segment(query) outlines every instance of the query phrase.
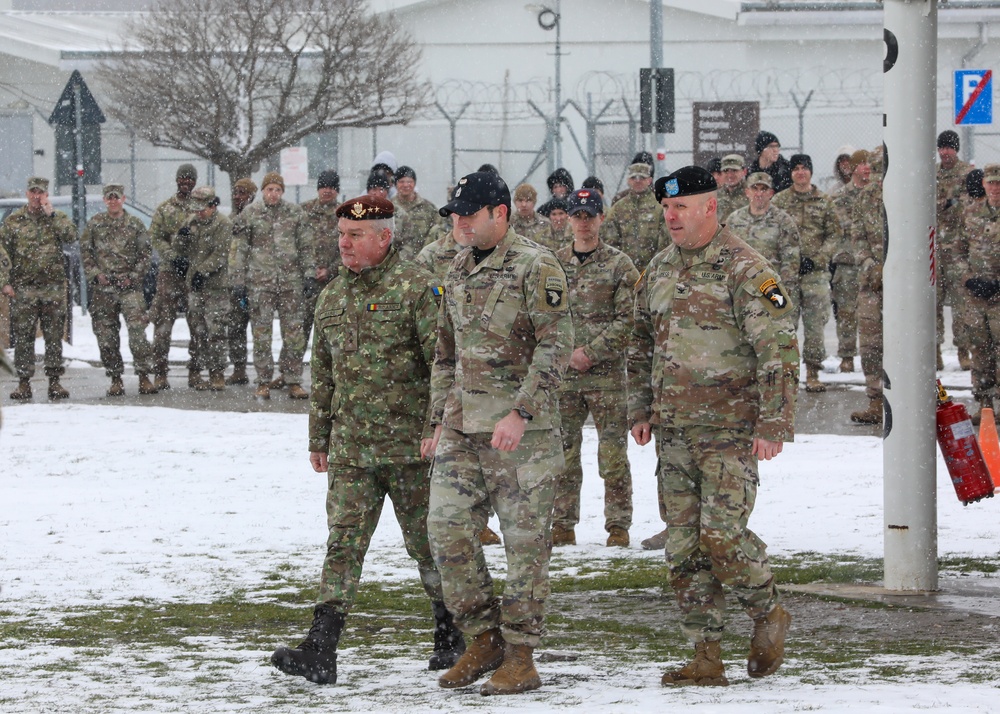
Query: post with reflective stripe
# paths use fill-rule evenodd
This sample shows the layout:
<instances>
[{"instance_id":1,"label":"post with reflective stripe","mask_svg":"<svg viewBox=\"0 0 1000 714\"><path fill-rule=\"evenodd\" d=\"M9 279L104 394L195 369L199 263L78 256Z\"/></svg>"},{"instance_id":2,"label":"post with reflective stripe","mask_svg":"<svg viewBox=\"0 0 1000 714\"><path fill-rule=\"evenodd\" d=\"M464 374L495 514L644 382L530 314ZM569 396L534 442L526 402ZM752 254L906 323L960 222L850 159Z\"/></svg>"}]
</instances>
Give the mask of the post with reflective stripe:
<instances>
[{"instance_id":1,"label":"post with reflective stripe","mask_svg":"<svg viewBox=\"0 0 1000 714\"><path fill-rule=\"evenodd\" d=\"M886 217L883 320L885 421L884 448L884 577L887 590L937 590L936 459L935 412L936 273L934 260L937 25L937 0L884 0L884 34L886 46L884 77L886 173L883 186Z\"/></svg>"}]
</instances>

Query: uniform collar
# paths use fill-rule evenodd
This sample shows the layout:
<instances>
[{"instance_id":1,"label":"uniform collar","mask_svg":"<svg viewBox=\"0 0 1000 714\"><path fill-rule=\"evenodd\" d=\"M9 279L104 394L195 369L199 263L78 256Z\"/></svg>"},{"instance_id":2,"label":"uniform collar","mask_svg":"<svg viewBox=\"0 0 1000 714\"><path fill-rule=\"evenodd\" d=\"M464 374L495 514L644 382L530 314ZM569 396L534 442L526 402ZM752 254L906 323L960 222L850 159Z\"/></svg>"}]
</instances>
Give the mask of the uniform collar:
<instances>
[{"instance_id":1,"label":"uniform collar","mask_svg":"<svg viewBox=\"0 0 1000 714\"><path fill-rule=\"evenodd\" d=\"M501 270L504 266L504 260L507 253L517 239L517 235L510 226L507 231L492 253L484 259L478 264L474 263L471 249L466 249L465 261L467 266L471 263L473 264L469 269L469 275L473 274L481 270L491 269L496 270Z\"/></svg>"},{"instance_id":2,"label":"uniform collar","mask_svg":"<svg viewBox=\"0 0 1000 714\"><path fill-rule=\"evenodd\" d=\"M384 260L377 265L363 269L360 273L356 273L350 270L345 266L341 265L339 270L346 279L350 281L358 281L367 285L380 282L388 270L395 266L399 259L399 254L395 243L392 243Z\"/></svg>"}]
</instances>

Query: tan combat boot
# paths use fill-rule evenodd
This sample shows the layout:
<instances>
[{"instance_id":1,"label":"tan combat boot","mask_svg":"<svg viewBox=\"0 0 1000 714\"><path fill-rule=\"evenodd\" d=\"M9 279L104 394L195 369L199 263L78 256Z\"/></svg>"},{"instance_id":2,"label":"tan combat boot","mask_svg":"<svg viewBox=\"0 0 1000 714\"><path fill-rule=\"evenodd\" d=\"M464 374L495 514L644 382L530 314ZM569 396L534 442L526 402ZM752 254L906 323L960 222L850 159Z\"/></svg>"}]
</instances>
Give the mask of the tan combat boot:
<instances>
[{"instance_id":1,"label":"tan combat boot","mask_svg":"<svg viewBox=\"0 0 1000 714\"><path fill-rule=\"evenodd\" d=\"M575 532L573 528L564 528L557 525L552 525L552 542L553 546L576 545Z\"/></svg>"},{"instance_id":2,"label":"tan combat boot","mask_svg":"<svg viewBox=\"0 0 1000 714\"><path fill-rule=\"evenodd\" d=\"M757 678L764 677L774 673L779 668L783 661L785 639L792 619L791 615L779 604L774 607L766 616L754 620L754 626L748 658L747 670L750 677Z\"/></svg>"},{"instance_id":3,"label":"tan combat boot","mask_svg":"<svg viewBox=\"0 0 1000 714\"><path fill-rule=\"evenodd\" d=\"M279 390L287 386L283 376L279 376L272 380L269 384L269 389Z\"/></svg>"},{"instance_id":4,"label":"tan combat boot","mask_svg":"<svg viewBox=\"0 0 1000 714\"><path fill-rule=\"evenodd\" d=\"M842 358L839 368L840 373L854 373L854 362L853 358Z\"/></svg>"},{"instance_id":5,"label":"tan combat boot","mask_svg":"<svg viewBox=\"0 0 1000 714\"><path fill-rule=\"evenodd\" d=\"M476 636L453 667L439 677L438 682L442 688L455 688L467 686L473 683L485 674L499 667L504 659L504 643L499 628L493 628Z\"/></svg>"},{"instance_id":6,"label":"tan combat boot","mask_svg":"<svg viewBox=\"0 0 1000 714\"><path fill-rule=\"evenodd\" d=\"M270 391L269 384L265 382L258 385L254 395L258 399L270 399Z\"/></svg>"},{"instance_id":7,"label":"tan combat boot","mask_svg":"<svg viewBox=\"0 0 1000 714\"><path fill-rule=\"evenodd\" d=\"M190 370L188 374L188 384L189 388L199 391L207 391L208 387L208 381L203 380L199 371Z\"/></svg>"},{"instance_id":8,"label":"tan combat boot","mask_svg":"<svg viewBox=\"0 0 1000 714\"><path fill-rule=\"evenodd\" d=\"M69 398L70 394L60 383L59 377L49 377L48 398L52 400L57 400Z\"/></svg>"},{"instance_id":9,"label":"tan combat boot","mask_svg":"<svg viewBox=\"0 0 1000 714\"><path fill-rule=\"evenodd\" d=\"M147 374L138 374L139 380L138 391L140 395L149 395L156 394L158 390L154 384L149 379Z\"/></svg>"},{"instance_id":10,"label":"tan combat boot","mask_svg":"<svg viewBox=\"0 0 1000 714\"><path fill-rule=\"evenodd\" d=\"M852 422L863 424L870 424L877 425L882 424L883 418L883 398L880 396L871 399L869 405L865 410L853 412L850 417Z\"/></svg>"},{"instance_id":11,"label":"tan combat boot","mask_svg":"<svg viewBox=\"0 0 1000 714\"><path fill-rule=\"evenodd\" d=\"M105 394L109 397L121 397L125 395L124 385L121 377L118 376L113 377L109 388Z\"/></svg>"},{"instance_id":12,"label":"tan combat boot","mask_svg":"<svg viewBox=\"0 0 1000 714\"><path fill-rule=\"evenodd\" d=\"M630 544L629 532L625 529L618 526L613 526L609 529L609 533L606 544L607 547L628 547Z\"/></svg>"},{"instance_id":13,"label":"tan combat boot","mask_svg":"<svg viewBox=\"0 0 1000 714\"><path fill-rule=\"evenodd\" d=\"M517 645L505 642L502 664L488 681L482 685L480 692L482 696L514 694L537 689L541 687L541 681L533 662L532 652L534 648L526 645Z\"/></svg>"},{"instance_id":14,"label":"tan combat boot","mask_svg":"<svg viewBox=\"0 0 1000 714\"><path fill-rule=\"evenodd\" d=\"M288 395L290 399L304 400L309 398L309 393L299 384L290 384L288 387Z\"/></svg>"},{"instance_id":15,"label":"tan combat boot","mask_svg":"<svg viewBox=\"0 0 1000 714\"><path fill-rule=\"evenodd\" d=\"M14 400L23 401L30 400L32 397L32 390L30 380L26 378L20 379L18 387L14 391L10 393L10 398Z\"/></svg>"},{"instance_id":16,"label":"tan combat boot","mask_svg":"<svg viewBox=\"0 0 1000 714\"><path fill-rule=\"evenodd\" d=\"M479 538L481 545L499 545L503 543L499 535L492 530L488 525L479 532Z\"/></svg>"},{"instance_id":17,"label":"tan combat boot","mask_svg":"<svg viewBox=\"0 0 1000 714\"><path fill-rule=\"evenodd\" d=\"M167 374L155 374L154 387L157 391L165 391L170 389L170 385L167 378Z\"/></svg>"},{"instance_id":18,"label":"tan combat boot","mask_svg":"<svg viewBox=\"0 0 1000 714\"><path fill-rule=\"evenodd\" d=\"M663 531L641 541L642 548L646 550L664 550L667 542L667 531L665 528Z\"/></svg>"},{"instance_id":19,"label":"tan combat boot","mask_svg":"<svg viewBox=\"0 0 1000 714\"><path fill-rule=\"evenodd\" d=\"M665 672L660 681L663 686L728 686L728 680L725 675L724 665L721 659L721 643L717 641L704 641L695 644L695 655L693 660L679 669Z\"/></svg>"},{"instance_id":20,"label":"tan combat boot","mask_svg":"<svg viewBox=\"0 0 1000 714\"><path fill-rule=\"evenodd\" d=\"M811 393L820 393L826 391L826 387L819 379L819 365L806 365L807 372L805 388L805 391Z\"/></svg>"},{"instance_id":21,"label":"tan combat boot","mask_svg":"<svg viewBox=\"0 0 1000 714\"><path fill-rule=\"evenodd\" d=\"M212 391L225 391L226 381L223 372L211 372L208 385L208 389Z\"/></svg>"},{"instance_id":22,"label":"tan combat boot","mask_svg":"<svg viewBox=\"0 0 1000 714\"><path fill-rule=\"evenodd\" d=\"M963 348L959 348L958 353L958 359L961 371L969 371L972 367L972 362L969 351Z\"/></svg>"},{"instance_id":23,"label":"tan combat boot","mask_svg":"<svg viewBox=\"0 0 1000 714\"><path fill-rule=\"evenodd\" d=\"M232 375L225 380L225 385L245 385L249 383L249 379L247 374L245 365L241 366L235 366Z\"/></svg>"}]
</instances>

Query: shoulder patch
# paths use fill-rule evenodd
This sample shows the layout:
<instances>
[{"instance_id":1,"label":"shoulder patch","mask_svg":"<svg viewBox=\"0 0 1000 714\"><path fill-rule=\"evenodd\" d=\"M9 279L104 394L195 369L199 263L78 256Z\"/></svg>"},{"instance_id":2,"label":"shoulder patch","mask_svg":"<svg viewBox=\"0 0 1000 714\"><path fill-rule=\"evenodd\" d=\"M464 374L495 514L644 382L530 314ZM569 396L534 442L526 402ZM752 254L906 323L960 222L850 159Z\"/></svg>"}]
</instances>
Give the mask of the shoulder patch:
<instances>
[{"instance_id":1,"label":"shoulder patch","mask_svg":"<svg viewBox=\"0 0 1000 714\"><path fill-rule=\"evenodd\" d=\"M567 293L565 276L561 268L553 266L547 263L542 263L540 273L539 308L548 311L564 311L567 307Z\"/></svg>"},{"instance_id":2,"label":"shoulder patch","mask_svg":"<svg viewBox=\"0 0 1000 714\"><path fill-rule=\"evenodd\" d=\"M762 299L769 313L773 316L784 316L792 309L792 301L773 273L768 270L763 270L750 279L747 284L748 291Z\"/></svg>"},{"instance_id":3,"label":"shoulder patch","mask_svg":"<svg viewBox=\"0 0 1000 714\"><path fill-rule=\"evenodd\" d=\"M436 297L440 297L444 296L445 292L445 287L442 285L432 285L431 288L432 292Z\"/></svg>"}]
</instances>

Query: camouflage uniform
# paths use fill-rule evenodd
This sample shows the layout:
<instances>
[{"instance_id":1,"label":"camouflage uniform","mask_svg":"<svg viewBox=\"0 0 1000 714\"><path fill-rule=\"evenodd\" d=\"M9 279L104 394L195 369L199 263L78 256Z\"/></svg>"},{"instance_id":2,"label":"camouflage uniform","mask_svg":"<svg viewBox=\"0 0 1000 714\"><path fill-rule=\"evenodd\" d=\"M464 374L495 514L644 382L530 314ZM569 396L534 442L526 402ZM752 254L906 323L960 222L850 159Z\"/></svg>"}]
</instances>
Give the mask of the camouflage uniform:
<instances>
[{"instance_id":1,"label":"camouflage uniform","mask_svg":"<svg viewBox=\"0 0 1000 714\"><path fill-rule=\"evenodd\" d=\"M728 224L728 219L732 214L736 210L749 206L749 199L746 194L746 180L744 179L733 189L720 185L717 192L717 199L718 203L717 214L720 223Z\"/></svg>"},{"instance_id":2,"label":"camouflage uniform","mask_svg":"<svg viewBox=\"0 0 1000 714\"><path fill-rule=\"evenodd\" d=\"M232 291L230 295L229 324L227 328L228 352L230 361L233 365L235 374L245 373L247 364L248 351L247 346L247 330L250 320L249 301ZM236 249L239 242L231 236L229 252L229 265L233 265L236 259ZM235 219L242 212L235 212L231 220Z\"/></svg>"},{"instance_id":3,"label":"camouflage uniform","mask_svg":"<svg viewBox=\"0 0 1000 714\"><path fill-rule=\"evenodd\" d=\"M306 343L303 327L302 304L304 280L315 276L315 264L308 248L313 244L302 208L281 199L274 207L258 202L247 207L235 220L233 230L233 261L229 265L230 279L234 286L247 286L249 291L255 369L259 384L269 384L274 374L272 347L273 318L276 310L280 321L282 344L278 365L284 382L289 386L301 384Z\"/></svg>"},{"instance_id":4,"label":"camouflage uniform","mask_svg":"<svg viewBox=\"0 0 1000 714\"><path fill-rule=\"evenodd\" d=\"M841 245L836 248L831 262L834 270L831 280L831 296L838 340L838 356L842 359L853 360L857 352L858 328L857 305L859 290L859 266L850 238L852 229L851 224L854 219L854 206L861 197L861 188L849 183L841 188L833 200L834 204L840 215L844 231L844 237Z\"/></svg>"},{"instance_id":5,"label":"camouflage uniform","mask_svg":"<svg viewBox=\"0 0 1000 714\"><path fill-rule=\"evenodd\" d=\"M307 344L311 333L316 306L320 292L336 274L341 264L340 260L338 218L335 212L340 202L334 201L323 205L318 198L302 203L301 207L305 213L305 218L310 227L309 235L312 244L308 248L315 266L328 268L330 276L324 284L316 280L314 275L307 278L303 295L303 334Z\"/></svg>"},{"instance_id":6,"label":"camouflage uniform","mask_svg":"<svg viewBox=\"0 0 1000 714\"><path fill-rule=\"evenodd\" d=\"M958 264L960 259L957 252L963 215L962 199L965 195L965 176L974 168L966 162L956 161L955 167L946 170L939 164L937 169L936 186L936 214L937 230L936 235L937 279L937 343L943 345L945 332L943 313L944 304L952 305L952 324L954 345L961 353L970 350L970 340L967 334L969 328L966 313L970 298L961 281L962 274Z\"/></svg>"},{"instance_id":7,"label":"camouflage uniform","mask_svg":"<svg viewBox=\"0 0 1000 714\"><path fill-rule=\"evenodd\" d=\"M796 295L799 289L800 245L799 231L794 219L782 209L770 205L763 215L757 216L752 214L748 206L738 209L729 216L726 226L730 231L767 259L780 276L782 284L790 295ZM797 319L797 304L789 314L794 323Z\"/></svg>"},{"instance_id":8,"label":"camouflage uniform","mask_svg":"<svg viewBox=\"0 0 1000 714\"><path fill-rule=\"evenodd\" d=\"M402 259L407 260L413 260L428 242L428 238L432 228L439 223L438 209L429 201L414 193L413 201L407 201L398 195L391 200L399 213L405 213L406 219L401 229L394 237L393 241L396 245Z\"/></svg>"},{"instance_id":9,"label":"camouflage uniform","mask_svg":"<svg viewBox=\"0 0 1000 714\"><path fill-rule=\"evenodd\" d=\"M222 375L227 365L227 343L228 329L231 323L229 312L231 288L229 278L228 261L233 229L230 219L216 211L207 221L195 215L186 223L187 235L178 236L179 249L190 258L190 266L186 281L189 298L188 319L191 329L191 340L211 375Z\"/></svg>"},{"instance_id":10,"label":"camouflage uniform","mask_svg":"<svg viewBox=\"0 0 1000 714\"><path fill-rule=\"evenodd\" d=\"M656 199L651 187L638 194L630 191L628 195L612 205L600 230L600 237L607 244L620 250L626 254L640 271L645 269L652 257L666 246L670 241L666 231L662 208Z\"/></svg>"},{"instance_id":11,"label":"camouflage uniform","mask_svg":"<svg viewBox=\"0 0 1000 714\"><path fill-rule=\"evenodd\" d=\"M76 230L70 219L62 212L54 211L52 216L44 214L34 215L25 207L12 212L0 227L0 245L6 252L10 265L8 282L17 294L10 300L11 328L15 368L20 379L30 379L35 373L35 323L40 321L45 345L45 375L54 379L65 373L62 361L62 338L66 317L66 277L63 249L77 240Z\"/></svg>"},{"instance_id":12,"label":"camouflage uniform","mask_svg":"<svg viewBox=\"0 0 1000 714\"><path fill-rule=\"evenodd\" d=\"M693 642L720 640L723 628L724 586L730 587L745 610L754 619L767 615L780 599L762 542L747 526L759 482L755 458L751 454L753 437L782 442L792 440L798 369L796 338L787 315L791 302L767 299L765 291L779 287L779 279L763 257L722 226L709 244L696 251L682 251L673 245L654 259L637 285L634 329L628 352L629 424L650 423L655 430L660 466L660 482L668 513L666 554L670 580L683 615L683 629Z\"/></svg>"},{"instance_id":13,"label":"camouflage uniform","mask_svg":"<svg viewBox=\"0 0 1000 714\"><path fill-rule=\"evenodd\" d=\"M154 327L152 350L153 369L157 376L163 377L167 375L171 334L178 312L187 309L187 294L185 277L178 274L172 264L175 259L188 257L179 251L175 243L177 232L196 208L190 197L182 199L175 195L159 205L154 213L150 228L152 247L158 254L160 259L155 295L150 310L150 319ZM189 351L189 370L196 373L202 369L201 358L192 345Z\"/></svg>"},{"instance_id":14,"label":"camouflage uniform","mask_svg":"<svg viewBox=\"0 0 1000 714\"><path fill-rule=\"evenodd\" d=\"M421 581L431 601L442 601L441 579L434 564L427 536L429 470L420 457L420 440L434 435L429 422L429 388L438 306L431 274L401 259L394 246L382 263L357 274L343 267L321 294L316 311L316 332L311 363L312 383L309 426L309 451L328 453L328 481L327 508L329 534L318 599L346 614L354 603L364 558L381 513L386 494L390 497L409 554L417 563Z\"/></svg>"},{"instance_id":15,"label":"camouflage uniform","mask_svg":"<svg viewBox=\"0 0 1000 714\"><path fill-rule=\"evenodd\" d=\"M566 278L555 256L509 230L492 253L476 265L470 248L460 252L445 280L445 302L439 315L437 348L432 376L432 420L443 425L432 472L428 528L432 550L443 580L447 609L455 615L456 626L470 636L500 627L506 643L535 647L543 633L544 604L549 592L548 566L551 549L551 515L555 479L564 467L556 394L572 351L573 329L566 291ZM477 535L486 524L491 505L498 515L509 560L503 601L496 597ZM533 415L518 448L512 452L496 450L490 444L495 425L517 407Z\"/></svg>"},{"instance_id":16,"label":"camouflage uniform","mask_svg":"<svg viewBox=\"0 0 1000 714\"><path fill-rule=\"evenodd\" d=\"M544 246L551 235L550 223L549 219L541 215L536 212L531 219L525 219L515 212L510 220L510 228L517 234L534 241Z\"/></svg>"},{"instance_id":17,"label":"camouflage uniform","mask_svg":"<svg viewBox=\"0 0 1000 714\"><path fill-rule=\"evenodd\" d=\"M81 239L81 257L90 292L90 307L93 328L107 376L120 380L124 370L120 346L120 314L124 317L136 375L145 375L152 372L152 349L145 332L148 321L147 307L142 289L143 280L151 264L151 248L149 234L140 219L126 214L114 219L106 212L95 215L88 223ZM101 286L97 275L104 275L110 284Z\"/></svg>"},{"instance_id":18,"label":"camouflage uniform","mask_svg":"<svg viewBox=\"0 0 1000 714\"><path fill-rule=\"evenodd\" d=\"M556 253L566 273L570 291L575 339L574 348L582 347L594 365L584 373L568 368L559 393L559 403L566 468L556 481L553 515L553 525L572 530L580 519L580 497L583 480L581 460L582 431L587 415L592 413L598 436L598 466L605 490L605 531L617 526L628 531L632 522L632 479L627 454L627 405L625 383L625 348L633 323L633 288L639 277L638 271L625 253L600 243L581 265L571 243Z\"/></svg>"},{"instance_id":19,"label":"camouflage uniform","mask_svg":"<svg viewBox=\"0 0 1000 714\"><path fill-rule=\"evenodd\" d=\"M823 333L831 311L830 275L828 267L835 250L842 244L843 232L840 220L831 200L812 185L810 192L798 192L792 187L775 195L771 204L788 212L795 220L800 230L800 258L812 260L813 268L800 277L799 304L804 333L802 355L806 364L819 368L826 357L826 352Z\"/></svg>"},{"instance_id":20,"label":"camouflage uniform","mask_svg":"<svg viewBox=\"0 0 1000 714\"><path fill-rule=\"evenodd\" d=\"M436 276L437 280L443 280L449 269L455 257L463 248L455 240L450 230L436 229L432 230L431 235L440 234L434 241L425 246L413 261L420 265Z\"/></svg>"},{"instance_id":21,"label":"camouflage uniform","mask_svg":"<svg viewBox=\"0 0 1000 714\"><path fill-rule=\"evenodd\" d=\"M853 208L853 217L851 221L851 242L854 254L859 266L859 290L857 306L859 343L861 364L865 377L867 397L873 400L882 398L882 380L883 337L882 328L882 269L884 261L883 229L884 211L881 182L874 181L863 189Z\"/></svg>"}]
</instances>

